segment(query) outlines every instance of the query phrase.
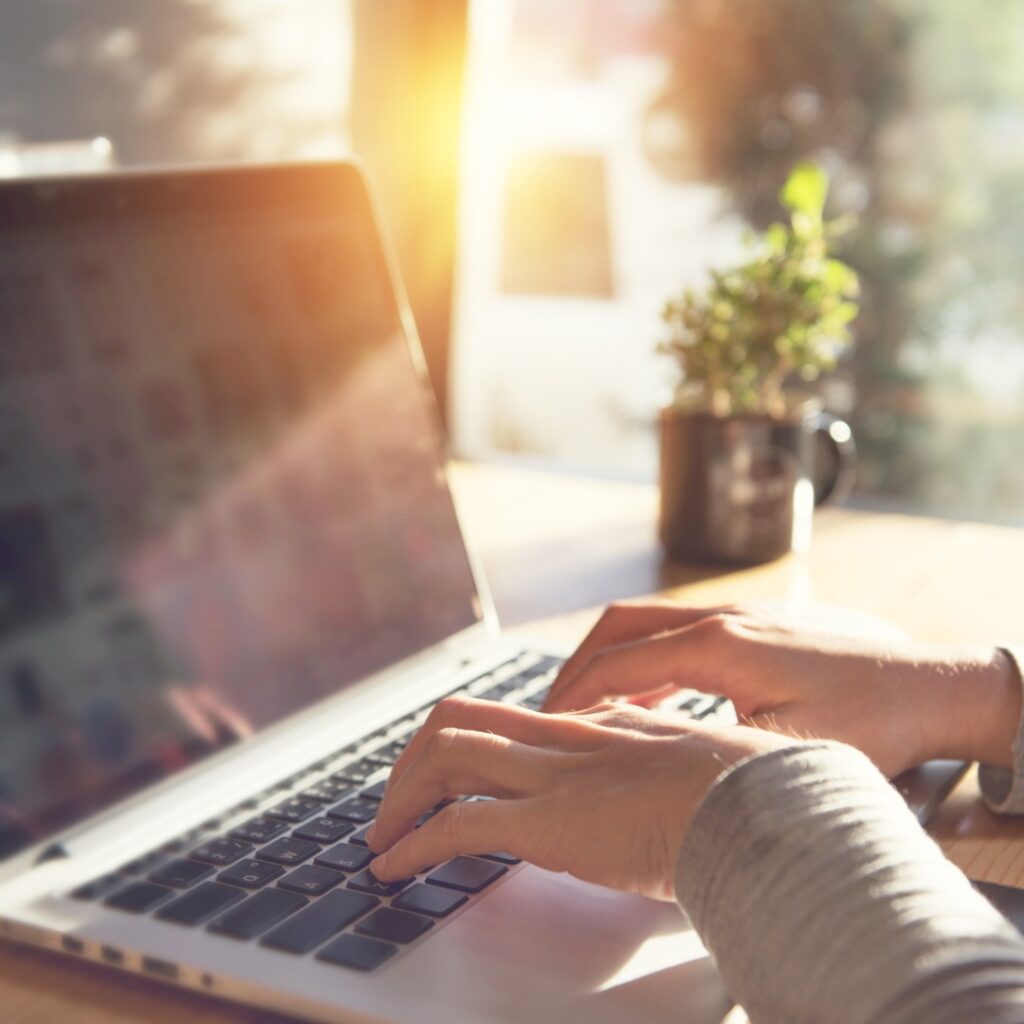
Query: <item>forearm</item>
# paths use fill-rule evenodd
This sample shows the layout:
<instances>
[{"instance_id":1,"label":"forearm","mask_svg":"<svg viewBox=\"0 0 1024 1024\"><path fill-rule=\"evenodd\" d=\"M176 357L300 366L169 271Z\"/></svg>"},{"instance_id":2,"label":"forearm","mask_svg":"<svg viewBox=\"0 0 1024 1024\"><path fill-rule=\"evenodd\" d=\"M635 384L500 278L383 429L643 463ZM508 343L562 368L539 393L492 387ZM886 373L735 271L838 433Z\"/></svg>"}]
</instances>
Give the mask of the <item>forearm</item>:
<instances>
[{"instance_id":1,"label":"forearm","mask_svg":"<svg viewBox=\"0 0 1024 1024\"><path fill-rule=\"evenodd\" d=\"M835 1024L906 1024L974 1021L999 1023L1024 1021L1024 943L923 833L900 799L862 754L835 744L806 744L762 755L722 775L698 810L678 858L677 897L717 962L725 983L756 1024L807 1024L827 1020Z\"/></svg>"}]
</instances>

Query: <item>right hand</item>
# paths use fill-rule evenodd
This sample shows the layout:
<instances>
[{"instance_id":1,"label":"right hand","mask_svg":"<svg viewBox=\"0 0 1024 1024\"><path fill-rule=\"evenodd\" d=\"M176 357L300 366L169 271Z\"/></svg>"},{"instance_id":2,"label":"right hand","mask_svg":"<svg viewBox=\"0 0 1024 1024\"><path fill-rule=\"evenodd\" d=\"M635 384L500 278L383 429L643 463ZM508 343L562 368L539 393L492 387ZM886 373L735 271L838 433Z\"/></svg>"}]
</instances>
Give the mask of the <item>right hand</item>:
<instances>
[{"instance_id":1,"label":"right hand","mask_svg":"<svg viewBox=\"0 0 1024 1024\"><path fill-rule=\"evenodd\" d=\"M1021 686L1009 658L992 648L938 646L905 641L877 641L811 628L795 619L747 607L689 608L664 602L612 605L560 672L543 707L546 712L571 711L619 697L649 707L685 687L731 698L742 722L804 738L828 738L848 743L864 751L889 777L934 757L951 757L1009 766L1021 711Z\"/></svg>"},{"instance_id":2,"label":"right hand","mask_svg":"<svg viewBox=\"0 0 1024 1024\"><path fill-rule=\"evenodd\" d=\"M660 899L673 899L676 859L694 812L715 780L728 767L753 756L793 745L793 739L754 729L710 726L671 715L619 705L601 705L575 715L546 715L490 701L451 697L441 701L395 764L375 822L367 837L370 849L379 855L369 867L384 882L407 877L459 854L477 854L502 850L549 870L566 871L587 881ZM494 799L451 803L417 829L416 820L442 800L472 794Z\"/></svg>"}]
</instances>

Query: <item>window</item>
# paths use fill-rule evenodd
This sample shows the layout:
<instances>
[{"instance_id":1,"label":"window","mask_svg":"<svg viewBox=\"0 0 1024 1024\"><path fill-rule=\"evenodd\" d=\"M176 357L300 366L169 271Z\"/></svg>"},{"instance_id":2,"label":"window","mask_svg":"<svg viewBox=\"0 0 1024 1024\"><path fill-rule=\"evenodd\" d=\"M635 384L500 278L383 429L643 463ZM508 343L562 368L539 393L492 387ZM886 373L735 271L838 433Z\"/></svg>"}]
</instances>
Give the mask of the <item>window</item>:
<instances>
[{"instance_id":1,"label":"window","mask_svg":"<svg viewBox=\"0 0 1024 1024\"><path fill-rule=\"evenodd\" d=\"M1010 0L714 0L473 0L462 168L461 235L452 413L456 445L470 454L515 453L558 464L653 479L656 462L655 414L669 392L670 370L655 353L662 301L736 255L747 226L762 227L780 215L774 196L790 167L808 156L825 164L833 179L831 207L859 218L843 253L861 272L865 292L855 352L827 387L829 404L852 419L861 454L857 501L876 506L1024 523L1024 190L1024 5Z\"/></svg>"}]
</instances>

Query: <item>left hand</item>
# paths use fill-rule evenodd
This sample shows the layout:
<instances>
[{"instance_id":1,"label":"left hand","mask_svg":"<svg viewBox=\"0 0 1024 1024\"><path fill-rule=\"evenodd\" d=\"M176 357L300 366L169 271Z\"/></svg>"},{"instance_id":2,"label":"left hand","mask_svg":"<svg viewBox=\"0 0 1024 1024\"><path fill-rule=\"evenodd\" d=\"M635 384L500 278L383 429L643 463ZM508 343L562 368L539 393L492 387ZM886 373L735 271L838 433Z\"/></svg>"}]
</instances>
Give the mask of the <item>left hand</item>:
<instances>
[{"instance_id":1,"label":"left hand","mask_svg":"<svg viewBox=\"0 0 1024 1024\"><path fill-rule=\"evenodd\" d=\"M662 713L617 705L602 705L578 714L546 715L503 704L458 697L442 701L395 765L369 841L372 850L381 854L369 866L382 881L404 878L457 855L505 851L542 867L610 887L662 899L673 899L676 858L693 814L715 779L729 766L759 753L797 742L756 728L705 726ZM442 800L464 795L490 796L494 800L453 802L416 830L415 821Z\"/></svg>"},{"instance_id":2,"label":"left hand","mask_svg":"<svg viewBox=\"0 0 1024 1024\"><path fill-rule=\"evenodd\" d=\"M743 722L800 737L823 737L847 743L865 752L889 778L932 758L972 760L1009 767L1013 764L1012 746L1021 716L1021 683L1007 654L987 645L940 645L903 639L875 639L813 627L780 613L742 606L699 608L647 602L611 606L558 674L543 708L546 712L567 711L618 696L650 706L685 686L731 699Z\"/></svg>"}]
</instances>

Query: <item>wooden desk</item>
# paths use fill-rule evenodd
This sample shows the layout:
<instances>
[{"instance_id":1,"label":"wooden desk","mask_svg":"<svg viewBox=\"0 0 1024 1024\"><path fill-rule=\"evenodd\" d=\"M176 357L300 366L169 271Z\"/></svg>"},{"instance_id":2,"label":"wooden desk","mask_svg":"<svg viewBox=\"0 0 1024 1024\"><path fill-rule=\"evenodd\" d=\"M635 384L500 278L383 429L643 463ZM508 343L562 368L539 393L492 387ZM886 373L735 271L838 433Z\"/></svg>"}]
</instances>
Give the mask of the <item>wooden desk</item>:
<instances>
[{"instance_id":1,"label":"wooden desk","mask_svg":"<svg viewBox=\"0 0 1024 1024\"><path fill-rule=\"evenodd\" d=\"M1024 641L1024 603L1020 595L1024 550L1024 531L959 522L832 510L819 514L811 555L740 571L677 566L664 561L655 539L656 489L649 487L500 467L456 466L453 476L468 536L482 555L502 621L511 628L557 644L571 644L581 637L607 601L658 593L698 605L769 599L798 609L823 601L883 617L923 639ZM0 1015L6 1024L46 1024L73 1020L77 1024L270 1024L280 1018L185 994L65 959L7 945L0 947ZM978 803L973 776L968 776L944 805L931 829L951 858L975 878L1024 885L1024 825L994 817Z\"/></svg>"}]
</instances>

